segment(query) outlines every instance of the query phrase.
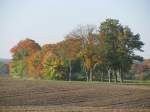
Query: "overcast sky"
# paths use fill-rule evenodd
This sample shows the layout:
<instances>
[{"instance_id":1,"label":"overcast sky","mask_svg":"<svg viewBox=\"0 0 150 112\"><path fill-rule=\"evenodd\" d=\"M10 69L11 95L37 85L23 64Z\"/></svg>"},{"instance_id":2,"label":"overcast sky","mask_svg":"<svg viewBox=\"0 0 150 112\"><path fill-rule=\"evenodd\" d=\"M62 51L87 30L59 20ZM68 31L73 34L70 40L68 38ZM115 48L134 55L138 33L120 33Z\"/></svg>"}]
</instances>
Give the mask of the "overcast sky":
<instances>
[{"instance_id":1,"label":"overcast sky","mask_svg":"<svg viewBox=\"0 0 150 112\"><path fill-rule=\"evenodd\" d=\"M134 33L141 33L141 39L145 44L143 53L138 53L146 58L150 58L150 4L150 0L0 0L0 58L11 58L10 51L9 53L10 48L17 44L17 42L25 38L29 38L33 39L42 45L46 43L54 43L63 40L64 36L68 33L79 24L93 24L99 26L101 22L108 18L119 19L121 24L129 26Z\"/></svg>"}]
</instances>

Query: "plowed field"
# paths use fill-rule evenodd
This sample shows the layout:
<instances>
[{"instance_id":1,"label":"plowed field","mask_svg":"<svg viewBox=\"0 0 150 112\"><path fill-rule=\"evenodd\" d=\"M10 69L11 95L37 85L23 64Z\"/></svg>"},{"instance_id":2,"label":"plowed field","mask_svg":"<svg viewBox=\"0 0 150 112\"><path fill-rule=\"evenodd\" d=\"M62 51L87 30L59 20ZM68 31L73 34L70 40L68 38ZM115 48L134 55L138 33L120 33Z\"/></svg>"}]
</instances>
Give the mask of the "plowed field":
<instances>
[{"instance_id":1,"label":"plowed field","mask_svg":"<svg viewBox=\"0 0 150 112\"><path fill-rule=\"evenodd\" d=\"M42 81L38 80L34 81L26 80L0 80L0 112L21 112L19 111L28 112L37 112L35 111L42 112L93 112L91 111L98 112L150 112L150 85L135 85L117 84L97 83L75 82L52 81Z\"/></svg>"}]
</instances>

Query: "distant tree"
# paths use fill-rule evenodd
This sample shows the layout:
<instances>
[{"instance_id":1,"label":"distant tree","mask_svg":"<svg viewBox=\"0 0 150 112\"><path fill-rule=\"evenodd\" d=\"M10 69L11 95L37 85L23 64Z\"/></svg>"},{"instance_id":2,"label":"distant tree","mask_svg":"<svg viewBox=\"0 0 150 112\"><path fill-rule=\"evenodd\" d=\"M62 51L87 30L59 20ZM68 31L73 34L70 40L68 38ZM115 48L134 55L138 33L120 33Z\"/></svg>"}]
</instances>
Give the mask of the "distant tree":
<instances>
[{"instance_id":1,"label":"distant tree","mask_svg":"<svg viewBox=\"0 0 150 112\"><path fill-rule=\"evenodd\" d=\"M62 57L62 59L67 61L68 62L69 72L69 80L71 80L72 72L72 61L76 59L77 58L79 53L81 50L81 39L79 38L69 37L69 35L68 35L65 40L59 43L58 44L57 54L58 54L61 59Z\"/></svg>"},{"instance_id":2,"label":"distant tree","mask_svg":"<svg viewBox=\"0 0 150 112\"><path fill-rule=\"evenodd\" d=\"M88 39L89 35L93 33L92 32L95 30L95 26L93 25L81 25L79 26L72 31L69 35L69 37L79 38L81 42L81 48L80 55L82 59L83 67L84 72L86 73L87 81L89 80L89 75L88 73L89 69L88 71L89 68L87 67L90 67L85 65L89 65L89 61L88 60L90 59L84 59L87 57L85 56L87 53ZM90 78L91 81L92 79L93 78ZM91 69L91 73L92 74L92 71ZM93 76L91 75L91 77Z\"/></svg>"},{"instance_id":3,"label":"distant tree","mask_svg":"<svg viewBox=\"0 0 150 112\"><path fill-rule=\"evenodd\" d=\"M126 72L128 72L128 71L130 67L133 62L133 60L142 60L142 57L139 56L134 53L135 50L142 51L142 46L144 45L142 41L140 41L140 37L139 34L134 35L130 30L128 27L124 27L120 24L118 20L112 19L106 19L106 21L102 22L100 26L100 32L104 34L104 47L105 45L104 51L105 57L107 62L107 67L109 78L109 83L111 80L111 74L115 74L113 75L117 76L117 70L120 75L121 79L121 82L123 82L123 77Z\"/></svg>"},{"instance_id":4,"label":"distant tree","mask_svg":"<svg viewBox=\"0 0 150 112\"><path fill-rule=\"evenodd\" d=\"M27 66L31 64L27 63L30 57L35 53L41 49L40 45L33 40L29 39L25 39L25 40L20 41L17 45L12 48L11 48L10 52L11 51L13 59L12 60L10 64L10 68L9 66L11 74L15 74L14 73L18 75L20 75L21 78L25 76L25 75L22 74L26 74L27 76L27 70L28 72L27 68L31 68Z\"/></svg>"},{"instance_id":5,"label":"distant tree","mask_svg":"<svg viewBox=\"0 0 150 112\"><path fill-rule=\"evenodd\" d=\"M33 40L29 39L22 40L15 46L10 50L13 58L10 64L10 72L15 76L23 78L26 77L30 77L48 79L61 79L68 80L77 79L90 81L95 80L100 80L102 81L107 80L110 82L114 80L117 82L119 76L122 83L125 76L129 71L132 65L136 61L141 61L144 59L140 56L135 54L135 51L143 51L142 49L143 43L140 39L140 34L134 34L129 27L121 25L118 20L114 19L107 19L103 22L102 22L99 28L99 31L96 31L96 27L93 25L81 25L76 28L66 36L64 40L55 44L46 44L40 47L40 45ZM139 71L145 70L144 66L140 66ZM149 72L147 72L145 77L148 77Z\"/></svg>"},{"instance_id":6,"label":"distant tree","mask_svg":"<svg viewBox=\"0 0 150 112\"><path fill-rule=\"evenodd\" d=\"M31 55L41 49L40 45L33 40L29 39L25 39L25 40L20 41L17 45L12 48L11 48L10 52L11 51L13 58L13 59L17 59L16 60L27 58L26 57Z\"/></svg>"}]
</instances>

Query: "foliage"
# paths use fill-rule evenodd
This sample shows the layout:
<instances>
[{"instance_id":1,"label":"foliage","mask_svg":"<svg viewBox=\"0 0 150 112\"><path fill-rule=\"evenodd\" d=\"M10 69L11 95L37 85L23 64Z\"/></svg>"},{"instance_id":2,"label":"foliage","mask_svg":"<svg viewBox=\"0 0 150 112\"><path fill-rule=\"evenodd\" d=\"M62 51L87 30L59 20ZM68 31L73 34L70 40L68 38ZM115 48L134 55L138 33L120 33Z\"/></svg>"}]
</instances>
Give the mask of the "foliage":
<instances>
[{"instance_id":1,"label":"foliage","mask_svg":"<svg viewBox=\"0 0 150 112\"><path fill-rule=\"evenodd\" d=\"M118 20L114 19L106 19L99 27L99 31L95 33L95 29L94 25L89 25L81 26L75 29L70 33L66 36L64 40L55 44L48 44L41 46L33 40L27 39L20 41L16 46L11 49L11 51L13 58L12 62L10 64L10 70L12 75L21 77L22 78L26 76L35 78L39 78L53 80L85 80L89 81L96 80L107 81L108 79L110 83L114 78L117 83L119 77L122 83L124 78L127 78L126 74L128 74L130 69L132 65L135 61L142 61L143 58L135 54L135 51L143 51L142 49L143 43L140 39L140 34L134 34L129 27L121 25ZM145 75L145 77L149 77L148 72ZM139 70L143 70L142 66ZM132 78L129 75L128 78Z\"/></svg>"},{"instance_id":2,"label":"foliage","mask_svg":"<svg viewBox=\"0 0 150 112\"><path fill-rule=\"evenodd\" d=\"M148 60L144 60L144 62L142 63L137 63L133 64L130 70L130 74L134 75L133 76L133 78L131 79L138 80L149 80L150 78L150 61Z\"/></svg>"},{"instance_id":3,"label":"foliage","mask_svg":"<svg viewBox=\"0 0 150 112\"><path fill-rule=\"evenodd\" d=\"M11 67L10 71L10 75L15 78L23 78L27 77L26 64L27 63L23 60L18 60L20 61L12 61L10 64L10 69Z\"/></svg>"}]
</instances>

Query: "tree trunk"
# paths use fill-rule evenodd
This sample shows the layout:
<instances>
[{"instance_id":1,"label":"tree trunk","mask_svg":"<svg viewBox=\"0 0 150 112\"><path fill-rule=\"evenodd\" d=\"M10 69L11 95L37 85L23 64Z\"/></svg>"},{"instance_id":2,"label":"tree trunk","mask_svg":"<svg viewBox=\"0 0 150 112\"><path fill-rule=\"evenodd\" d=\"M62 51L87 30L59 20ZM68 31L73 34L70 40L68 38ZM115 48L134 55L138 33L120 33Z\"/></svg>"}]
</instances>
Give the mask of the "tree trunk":
<instances>
[{"instance_id":1,"label":"tree trunk","mask_svg":"<svg viewBox=\"0 0 150 112\"><path fill-rule=\"evenodd\" d=\"M100 82L101 80L103 83L103 78L104 74L105 73L101 72L100 78Z\"/></svg>"},{"instance_id":2,"label":"tree trunk","mask_svg":"<svg viewBox=\"0 0 150 112\"><path fill-rule=\"evenodd\" d=\"M87 69L85 68L86 77L87 83L89 80L89 78Z\"/></svg>"},{"instance_id":3,"label":"tree trunk","mask_svg":"<svg viewBox=\"0 0 150 112\"><path fill-rule=\"evenodd\" d=\"M89 80L88 71L85 66L84 68L83 66L83 72L84 72L86 76L86 80L88 83Z\"/></svg>"},{"instance_id":4,"label":"tree trunk","mask_svg":"<svg viewBox=\"0 0 150 112\"><path fill-rule=\"evenodd\" d=\"M124 82L123 77L123 73L121 71L121 83L123 83Z\"/></svg>"},{"instance_id":5,"label":"tree trunk","mask_svg":"<svg viewBox=\"0 0 150 112\"><path fill-rule=\"evenodd\" d=\"M111 71L109 69L108 71L109 83L111 82Z\"/></svg>"},{"instance_id":6,"label":"tree trunk","mask_svg":"<svg viewBox=\"0 0 150 112\"><path fill-rule=\"evenodd\" d=\"M70 61L69 59L69 81L71 81L72 71L71 59Z\"/></svg>"},{"instance_id":7,"label":"tree trunk","mask_svg":"<svg viewBox=\"0 0 150 112\"><path fill-rule=\"evenodd\" d=\"M120 78L122 84L123 82L123 73L121 69L120 70Z\"/></svg>"},{"instance_id":8,"label":"tree trunk","mask_svg":"<svg viewBox=\"0 0 150 112\"><path fill-rule=\"evenodd\" d=\"M90 81L92 81L92 69L90 69Z\"/></svg>"},{"instance_id":9,"label":"tree trunk","mask_svg":"<svg viewBox=\"0 0 150 112\"><path fill-rule=\"evenodd\" d=\"M99 74L99 81L102 81L102 76L100 71Z\"/></svg>"},{"instance_id":10,"label":"tree trunk","mask_svg":"<svg viewBox=\"0 0 150 112\"><path fill-rule=\"evenodd\" d=\"M115 79L116 84L118 82L117 77L117 73L118 72L114 71Z\"/></svg>"},{"instance_id":11,"label":"tree trunk","mask_svg":"<svg viewBox=\"0 0 150 112\"><path fill-rule=\"evenodd\" d=\"M86 79L88 83L89 80L88 73L86 71Z\"/></svg>"}]
</instances>

